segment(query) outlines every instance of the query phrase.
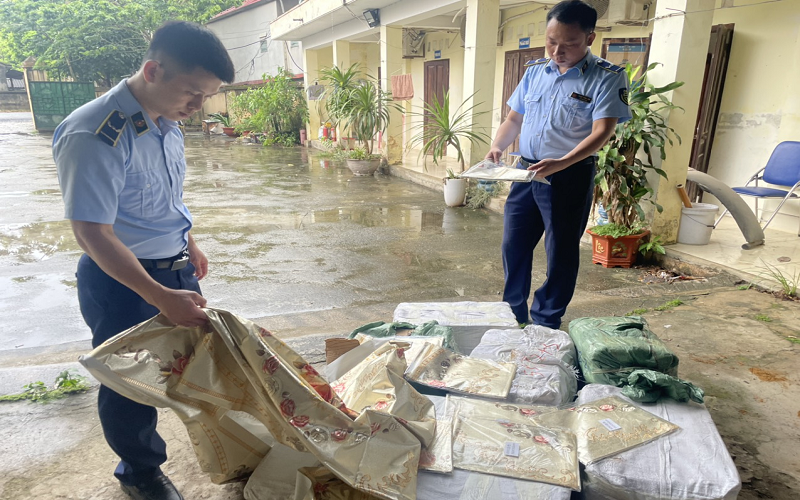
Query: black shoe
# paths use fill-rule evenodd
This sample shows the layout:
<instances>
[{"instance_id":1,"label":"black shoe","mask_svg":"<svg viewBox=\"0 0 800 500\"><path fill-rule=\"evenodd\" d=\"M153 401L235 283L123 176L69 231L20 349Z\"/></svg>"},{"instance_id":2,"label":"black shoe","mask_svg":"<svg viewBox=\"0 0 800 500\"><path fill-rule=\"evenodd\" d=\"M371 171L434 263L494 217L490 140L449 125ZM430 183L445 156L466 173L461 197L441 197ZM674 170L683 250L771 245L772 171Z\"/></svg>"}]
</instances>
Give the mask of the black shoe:
<instances>
[{"instance_id":1,"label":"black shoe","mask_svg":"<svg viewBox=\"0 0 800 500\"><path fill-rule=\"evenodd\" d=\"M184 500L182 496L168 477L163 474L158 474L149 480L141 482L135 485L129 485L121 483L122 490L135 500Z\"/></svg>"}]
</instances>

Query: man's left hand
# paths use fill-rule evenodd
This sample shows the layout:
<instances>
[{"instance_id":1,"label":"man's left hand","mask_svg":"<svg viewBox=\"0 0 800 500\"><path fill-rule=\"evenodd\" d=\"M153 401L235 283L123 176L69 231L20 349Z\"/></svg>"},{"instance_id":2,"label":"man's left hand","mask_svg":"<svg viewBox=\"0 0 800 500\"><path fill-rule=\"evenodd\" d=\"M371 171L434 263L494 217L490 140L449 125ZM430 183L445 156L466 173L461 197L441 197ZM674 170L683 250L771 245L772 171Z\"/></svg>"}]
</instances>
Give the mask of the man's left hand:
<instances>
[{"instance_id":1,"label":"man's left hand","mask_svg":"<svg viewBox=\"0 0 800 500\"><path fill-rule=\"evenodd\" d=\"M565 169L569 166L569 163L564 162L563 160L549 159L544 159L528 167L527 170L536 172L534 177L543 178Z\"/></svg>"},{"instance_id":2,"label":"man's left hand","mask_svg":"<svg viewBox=\"0 0 800 500\"><path fill-rule=\"evenodd\" d=\"M189 251L189 257L190 261L195 268L195 275L198 280L202 280L208 273L208 260L204 253L195 245Z\"/></svg>"}]
</instances>

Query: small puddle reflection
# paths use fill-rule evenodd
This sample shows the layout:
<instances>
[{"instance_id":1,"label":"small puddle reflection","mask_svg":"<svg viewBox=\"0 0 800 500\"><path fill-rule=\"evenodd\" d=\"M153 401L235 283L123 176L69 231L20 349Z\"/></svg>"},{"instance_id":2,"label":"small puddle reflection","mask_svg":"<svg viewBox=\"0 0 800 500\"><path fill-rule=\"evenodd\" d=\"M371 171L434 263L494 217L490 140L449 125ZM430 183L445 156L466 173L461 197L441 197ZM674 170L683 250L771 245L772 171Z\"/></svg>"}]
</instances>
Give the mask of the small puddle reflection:
<instances>
[{"instance_id":1,"label":"small puddle reflection","mask_svg":"<svg viewBox=\"0 0 800 500\"><path fill-rule=\"evenodd\" d=\"M67 251L80 250L73 236L70 221L63 221L47 222L28 224L20 224L0 225L0 256L15 256L18 261L27 263L40 261L48 259L59 251Z\"/></svg>"}]
</instances>

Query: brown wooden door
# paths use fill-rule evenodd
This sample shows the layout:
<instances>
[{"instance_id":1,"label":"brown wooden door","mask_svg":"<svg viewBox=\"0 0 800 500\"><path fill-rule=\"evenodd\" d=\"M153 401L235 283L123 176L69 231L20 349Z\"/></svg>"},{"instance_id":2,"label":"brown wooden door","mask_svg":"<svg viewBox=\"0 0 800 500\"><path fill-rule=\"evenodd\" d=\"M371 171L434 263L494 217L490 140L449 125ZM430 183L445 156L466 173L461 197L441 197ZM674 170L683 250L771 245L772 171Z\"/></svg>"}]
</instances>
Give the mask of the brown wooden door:
<instances>
[{"instance_id":1,"label":"brown wooden door","mask_svg":"<svg viewBox=\"0 0 800 500\"><path fill-rule=\"evenodd\" d=\"M690 167L702 172L707 172L720 105L730 53L733 34L733 24L713 26L708 51L700 102L690 160ZM687 182L687 190L690 200L694 202L702 201L702 192L695 183Z\"/></svg>"},{"instance_id":2,"label":"brown wooden door","mask_svg":"<svg viewBox=\"0 0 800 500\"><path fill-rule=\"evenodd\" d=\"M424 100L427 105L432 105L435 97L440 105L443 103L444 95L449 89L449 60L445 59L424 62Z\"/></svg>"},{"instance_id":3,"label":"brown wooden door","mask_svg":"<svg viewBox=\"0 0 800 500\"><path fill-rule=\"evenodd\" d=\"M439 105L443 105L445 93L449 91L449 59L428 61L424 63L424 100L426 105L424 121L427 126L429 120L428 105L432 106L435 98L438 101Z\"/></svg>"},{"instance_id":4,"label":"brown wooden door","mask_svg":"<svg viewBox=\"0 0 800 500\"><path fill-rule=\"evenodd\" d=\"M527 69L524 65L531 60L536 60L544 57L545 50L543 46L538 48L526 49L506 52L505 56L503 88L502 113L501 119L505 120L511 110L507 103ZM505 154L507 159L508 153L519 151L519 137L517 137L512 145L507 149Z\"/></svg>"}]
</instances>

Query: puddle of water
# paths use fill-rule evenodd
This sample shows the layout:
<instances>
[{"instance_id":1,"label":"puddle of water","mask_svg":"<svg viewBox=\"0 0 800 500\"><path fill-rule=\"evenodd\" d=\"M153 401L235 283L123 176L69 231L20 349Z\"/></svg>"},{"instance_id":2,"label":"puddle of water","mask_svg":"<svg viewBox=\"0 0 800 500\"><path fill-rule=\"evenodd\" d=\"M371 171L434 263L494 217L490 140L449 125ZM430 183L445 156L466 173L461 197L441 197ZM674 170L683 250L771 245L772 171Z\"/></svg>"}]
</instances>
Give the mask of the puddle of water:
<instances>
[{"instance_id":1,"label":"puddle of water","mask_svg":"<svg viewBox=\"0 0 800 500\"><path fill-rule=\"evenodd\" d=\"M49 259L59 251L75 251L80 249L73 236L70 221L61 221L26 224L16 224L0 225L0 256L13 256L20 262L30 263Z\"/></svg>"}]
</instances>

